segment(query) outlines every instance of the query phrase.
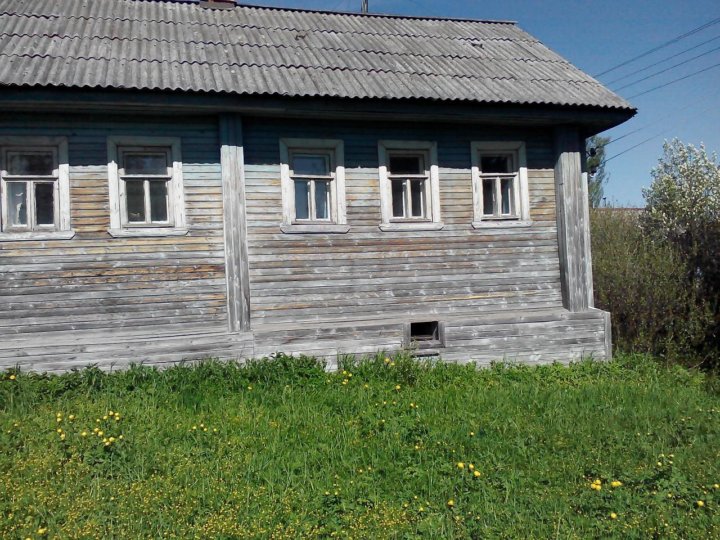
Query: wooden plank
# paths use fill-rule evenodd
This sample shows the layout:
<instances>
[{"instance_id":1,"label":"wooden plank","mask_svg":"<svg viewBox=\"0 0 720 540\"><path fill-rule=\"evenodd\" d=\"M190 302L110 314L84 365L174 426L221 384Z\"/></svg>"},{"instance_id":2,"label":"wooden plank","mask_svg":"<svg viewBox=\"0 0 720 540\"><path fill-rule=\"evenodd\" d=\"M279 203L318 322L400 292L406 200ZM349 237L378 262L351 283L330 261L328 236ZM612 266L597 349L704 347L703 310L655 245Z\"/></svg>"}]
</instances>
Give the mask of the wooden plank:
<instances>
[{"instance_id":1,"label":"wooden plank","mask_svg":"<svg viewBox=\"0 0 720 540\"><path fill-rule=\"evenodd\" d=\"M247 331L250 326L250 300L247 234L245 211L246 207L244 177L244 161L241 120L238 115L220 115L219 125L221 144L221 167L222 171L226 269L228 318L229 326L231 332Z\"/></svg>"},{"instance_id":2,"label":"wooden plank","mask_svg":"<svg viewBox=\"0 0 720 540\"><path fill-rule=\"evenodd\" d=\"M590 264L589 226L587 188L582 174L581 157L581 140L577 130L567 127L556 128L555 136L557 160L555 169L557 202L558 245L559 249L563 297L566 308L572 311L581 311L592 307L592 274Z\"/></svg>"}]
</instances>

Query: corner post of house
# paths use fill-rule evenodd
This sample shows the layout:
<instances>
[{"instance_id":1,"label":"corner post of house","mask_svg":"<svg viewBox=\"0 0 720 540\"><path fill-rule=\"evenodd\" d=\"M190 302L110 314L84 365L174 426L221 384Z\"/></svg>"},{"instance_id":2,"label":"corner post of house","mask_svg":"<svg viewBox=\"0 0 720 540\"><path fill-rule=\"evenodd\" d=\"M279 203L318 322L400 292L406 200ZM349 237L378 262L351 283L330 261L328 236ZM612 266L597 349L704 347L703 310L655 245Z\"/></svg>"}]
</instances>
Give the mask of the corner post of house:
<instances>
[{"instance_id":1,"label":"corner post of house","mask_svg":"<svg viewBox=\"0 0 720 540\"><path fill-rule=\"evenodd\" d=\"M593 307L593 290L587 174L584 167L585 145L581 133L574 127L561 126L555 129L555 178L559 256L560 260L562 294L564 307L572 312L585 311Z\"/></svg>"},{"instance_id":2,"label":"corner post of house","mask_svg":"<svg viewBox=\"0 0 720 540\"><path fill-rule=\"evenodd\" d=\"M228 324L231 333L250 331L250 294L247 237L243 138L241 117L236 114L221 114L219 120L219 132L221 148L221 169L223 196L224 235L225 243Z\"/></svg>"}]
</instances>

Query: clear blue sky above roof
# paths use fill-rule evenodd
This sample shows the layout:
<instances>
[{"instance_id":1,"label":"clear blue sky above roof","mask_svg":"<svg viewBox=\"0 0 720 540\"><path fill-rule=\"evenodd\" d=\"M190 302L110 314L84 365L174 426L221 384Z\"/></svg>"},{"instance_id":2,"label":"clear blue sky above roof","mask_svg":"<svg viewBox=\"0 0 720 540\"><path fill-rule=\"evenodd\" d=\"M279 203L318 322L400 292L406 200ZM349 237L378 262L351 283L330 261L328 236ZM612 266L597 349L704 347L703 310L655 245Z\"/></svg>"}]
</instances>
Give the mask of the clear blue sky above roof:
<instances>
[{"instance_id":1,"label":"clear blue sky above roof","mask_svg":"<svg viewBox=\"0 0 720 540\"><path fill-rule=\"evenodd\" d=\"M720 46L720 24L716 24L628 65L597 78L614 90L664 69L679 64L666 72L617 91L640 110L635 118L606 134L617 140L608 146L610 180L605 191L609 203L632 206L642 205L641 188L650 184L650 171L661 155L663 139L677 138L696 144L704 142L710 150L720 150L720 68L720 51L711 51ZM378 13L482 19L515 20L524 29L589 74L595 75L720 16L720 3L716 0L698 0L690 4L685 0L604 1L550 0L546 1L496 0L473 1L463 0L369 0L370 11ZM345 11L359 11L362 0L264 0L247 4ZM686 79L640 96L632 96L687 75L693 75ZM644 68L696 46L695 49L641 72ZM704 69L708 71L695 75L691 74Z\"/></svg>"}]
</instances>

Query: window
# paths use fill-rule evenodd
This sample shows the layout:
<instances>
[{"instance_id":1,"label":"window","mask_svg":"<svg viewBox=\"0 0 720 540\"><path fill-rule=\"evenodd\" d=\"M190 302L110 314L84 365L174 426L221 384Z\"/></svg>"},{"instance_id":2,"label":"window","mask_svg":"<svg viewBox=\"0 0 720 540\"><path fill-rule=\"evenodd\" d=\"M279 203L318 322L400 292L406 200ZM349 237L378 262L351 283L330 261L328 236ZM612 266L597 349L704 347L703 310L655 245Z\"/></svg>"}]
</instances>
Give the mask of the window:
<instances>
[{"instance_id":1,"label":"window","mask_svg":"<svg viewBox=\"0 0 720 540\"><path fill-rule=\"evenodd\" d=\"M529 207L527 191L527 168L525 162L525 148L522 142L500 142L496 143L472 143L473 162L472 166L474 205L474 219L473 226L506 226L522 224L527 226L529 218Z\"/></svg>"},{"instance_id":2,"label":"window","mask_svg":"<svg viewBox=\"0 0 720 540\"><path fill-rule=\"evenodd\" d=\"M288 233L343 233L349 230L346 219L344 166L343 165L343 141L330 140L283 139L280 141L281 161L281 175L283 206L283 222L280 229Z\"/></svg>"},{"instance_id":3,"label":"window","mask_svg":"<svg viewBox=\"0 0 720 540\"><path fill-rule=\"evenodd\" d=\"M436 144L431 142L393 141L381 141L379 148L381 204L382 222L380 226L381 230L408 230L439 229L443 226L440 221L439 188Z\"/></svg>"},{"instance_id":4,"label":"window","mask_svg":"<svg viewBox=\"0 0 720 540\"><path fill-rule=\"evenodd\" d=\"M179 140L162 138L130 138L112 138L108 140L111 214L111 228L109 232L115 236L133 236L185 234L183 191Z\"/></svg>"},{"instance_id":5,"label":"window","mask_svg":"<svg viewBox=\"0 0 720 540\"><path fill-rule=\"evenodd\" d=\"M70 229L69 196L69 175L67 141L63 138L1 138L0 143L0 198L2 209L0 216L1 234L3 239L16 239L71 238L74 234Z\"/></svg>"}]
</instances>

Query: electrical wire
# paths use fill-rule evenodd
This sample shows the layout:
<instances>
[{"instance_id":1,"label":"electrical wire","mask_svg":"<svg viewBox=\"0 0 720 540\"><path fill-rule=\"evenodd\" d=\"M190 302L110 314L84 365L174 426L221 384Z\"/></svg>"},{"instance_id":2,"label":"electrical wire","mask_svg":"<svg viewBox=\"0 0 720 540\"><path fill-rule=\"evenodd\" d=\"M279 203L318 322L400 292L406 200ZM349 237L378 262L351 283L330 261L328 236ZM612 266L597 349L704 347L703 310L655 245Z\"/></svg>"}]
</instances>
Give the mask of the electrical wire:
<instances>
[{"instance_id":1,"label":"electrical wire","mask_svg":"<svg viewBox=\"0 0 720 540\"><path fill-rule=\"evenodd\" d=\"M720 50L720 46L712 49L673 65L668 67L664 69L653 73L635 81L626 84L614 90L618 91L621 90L657 76L667 72L673 69L678 67L683 66L693 61L713 52Z\"/></svg>"},{"instance_id":2,"label":"electrical wire","mask_svg":"<svg viewBox=\"0 0 720 540\"><path fill-rule=\"evenodd\" d=\"M720 63L718 63L700 70L678 78L672 80L665 83L636 94L629 97L628 99L632 99L649 93L660 89L695 76L703 73L715 68L720 67Z\"/></svg>"},{"instance_id":3,"label":"electrical wire","mask_svg":"<svg viewBox=\"0 0 720 540\"><path fill-rule=\"evenodd\" d=\"M679 52L668 57L653 63L641 69L636 70L631 73L624 75L606 83L607 87L616 83L644 72L651 68L664 63L686 53L699 48L707 44L720 39L720 35L719 35L694 46Z\"/></svg>"},{"instance_id":4,"label":"electrical wire","mask_svg":"<svg viewBox=\"0 0 720 540\"><path fill-rule=\"evenodd\" d=\"M678 42L705 29L717 24L720 23L720 17L719 17L676 37L669 40L640 54L595 75L595 77L599 77L616 70L651 54L668 46Z\"/></svg>"},{"instance_id":5,"label":"electrical wire","mask_svg":"<svg viewBox=\"0 0 720 540\"><path fill-rule=\"evenodd\" d=\"M681 122L673 124L659 132L633 145L606 159L605 162L606 163L629 152L634 149L655 139L678 127L686 124L691 119L703 114L708 110L716 108L717 105L714 101L713 103L692 115L684 117ZM720 93L715 96L716 97L720 96Z\"/></svg>"}]
</instances>

